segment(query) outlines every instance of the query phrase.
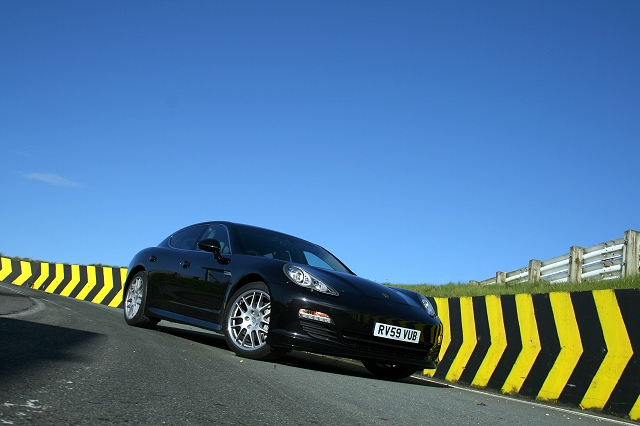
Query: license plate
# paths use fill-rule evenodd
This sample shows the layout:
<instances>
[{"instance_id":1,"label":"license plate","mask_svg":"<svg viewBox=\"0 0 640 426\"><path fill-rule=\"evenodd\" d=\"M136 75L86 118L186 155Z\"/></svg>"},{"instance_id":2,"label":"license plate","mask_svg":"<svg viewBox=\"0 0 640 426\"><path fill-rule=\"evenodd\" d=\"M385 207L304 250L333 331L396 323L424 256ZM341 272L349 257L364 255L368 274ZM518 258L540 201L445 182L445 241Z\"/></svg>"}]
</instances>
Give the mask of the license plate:
<instances>
[{"instance_id":1,"label":"license plate","mask_svg":"<svg viewBox=\"0 0 640 426\"><path fill-rule=\"evenodd\" d=\"M418 343L420 338L421 331L397 326L379 323L375 323L373 332L374 336L390 339L394 340L403 341L414 343Z\"/></svg>"}]
</instances>

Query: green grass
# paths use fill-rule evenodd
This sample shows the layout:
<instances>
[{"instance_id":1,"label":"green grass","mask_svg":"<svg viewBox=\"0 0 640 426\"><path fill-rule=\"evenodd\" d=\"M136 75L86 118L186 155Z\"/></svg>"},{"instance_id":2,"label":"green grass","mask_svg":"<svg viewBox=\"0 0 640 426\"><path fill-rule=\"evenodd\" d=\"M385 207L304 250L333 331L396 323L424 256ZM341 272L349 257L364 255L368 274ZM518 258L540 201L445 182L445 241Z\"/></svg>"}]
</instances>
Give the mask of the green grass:
<instances>
[{"instance_id":1,"label":"green grass","mask_svg":"<svg viewBox=\"0 0 640 426\"><path fill-rule=\"evenodd\" d=\"M15 256L11 257L4 254L0 252L0 257L3 257L8 258L15 261L22 261L40 263L57 263L55 262L50 262L28 258L21 257ZM119 268L125 268L127 267L119 266L107 265L100 263L92 263L87 265L88 266L102 267Z\"/></svg>"},{"instance_id":2,"label":"green grass","mask_svg":"<svg viewBox=\"0 0 640 426\"><path fill-rule=\"evenodd\" d=\"M617 289L640 288L640 275L616 280L587 280L580 283L562 283L554 284L544 281L513 284L508 283L504 285L488 285L482 286L463 283L451 283L442 285L422 284L411 285L383 283L386 285L413 290L426 296L435 297L456 297L475 296L517 294L535 294L555 292L569 292L604 289Z\"/></svg>"},{"instance_id":3,"label":"green grass","mask_svg":"<svg viewBox=\"0 0 640 426\"><path fill-rule=\"evenodd\" d=\"M25 261L30 262L45 263L45 261L32 259L31 258L27 258L15 256L11 257L0 252L0 257L3 257L8 258L15 261Z\"/></svg>"}]
</instances>

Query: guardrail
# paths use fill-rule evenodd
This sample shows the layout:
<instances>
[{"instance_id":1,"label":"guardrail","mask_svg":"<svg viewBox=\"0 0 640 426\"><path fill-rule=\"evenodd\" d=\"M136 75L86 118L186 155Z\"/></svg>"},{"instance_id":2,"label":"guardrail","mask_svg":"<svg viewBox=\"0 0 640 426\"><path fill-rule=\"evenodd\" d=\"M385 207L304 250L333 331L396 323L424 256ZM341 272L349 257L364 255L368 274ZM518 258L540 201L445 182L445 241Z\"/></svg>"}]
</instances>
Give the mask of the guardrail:
<instances>
[{"instance_id":1,"label":"guardrail","mask_svg":"<svg viewBox=\"0 0 640 426\"><path fill-rule=\"evenodd\" d=\"M632 230L624 232L624 237L616 239L586 248L572 246L569 253L543 261L534 259L530 261L528 266L507 273L500 271L496 272L496 276L482 281L473 281L469 282L477 285L487 285L528 282L543 280L553 283L570 282L580 282L584 279L618 279L640 273L640 232Z\"/></svg>"}]
</instances>

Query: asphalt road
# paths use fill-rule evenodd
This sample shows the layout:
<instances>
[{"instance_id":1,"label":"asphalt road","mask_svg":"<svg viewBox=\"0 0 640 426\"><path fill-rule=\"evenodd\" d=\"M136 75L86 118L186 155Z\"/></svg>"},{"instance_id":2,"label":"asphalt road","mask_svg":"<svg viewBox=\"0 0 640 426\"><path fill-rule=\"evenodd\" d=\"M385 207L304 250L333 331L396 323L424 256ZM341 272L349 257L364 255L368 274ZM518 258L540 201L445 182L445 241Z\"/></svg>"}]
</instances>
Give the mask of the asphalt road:
<instances>
[{"instance_id":1,"label":"asphalt road","mask_svg":"<svg viewBox=\"0 0 640 426\"><path fill-rule=\"evenodd\" d=\"M243 359L230 352L222 336L199 329L161 322L156 330L138 329L125 324L120 310L0 282L0 424L75 425L149 424L284 425L505 425L522 424L553 425L638 424L576 411L545 406L447 385L415 377L396 382L380 380L371 375L358 362L295 352L276 364Z\"/></svg>"}]
</instances>

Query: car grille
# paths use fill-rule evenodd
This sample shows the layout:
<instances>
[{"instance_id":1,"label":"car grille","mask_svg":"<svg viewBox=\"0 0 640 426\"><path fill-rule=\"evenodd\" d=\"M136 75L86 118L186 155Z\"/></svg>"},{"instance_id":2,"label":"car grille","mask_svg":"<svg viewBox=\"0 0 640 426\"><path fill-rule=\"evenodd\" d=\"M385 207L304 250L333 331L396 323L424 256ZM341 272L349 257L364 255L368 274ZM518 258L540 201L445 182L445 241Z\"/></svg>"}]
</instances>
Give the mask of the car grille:
<instances>
[{"instance_id":1,"label":"car grille","mask_svg":"<svg viewBox=\"0 0 640 426\"><path fill-rule=\"evenodd\" d=\"M332 326L317 322L302 320L302 318L299 322L303 331L312 337L319 339L333 341L337 341L336 333Z\"/></svg>"},{"instance_id":2,"label":"car grille","mask_svg":"<svg viewBox=\"0 0 640 426\"><path fill-rule=\"evenodd\" d=\"M428 349L423 346L416 348L416 344L407 342L385 341L370 334L351 330L343 330L343 338L345 343L360 349L379 354L390 355L422 360L426 358L428 353Z\"/></svg>"}]
</instances>

